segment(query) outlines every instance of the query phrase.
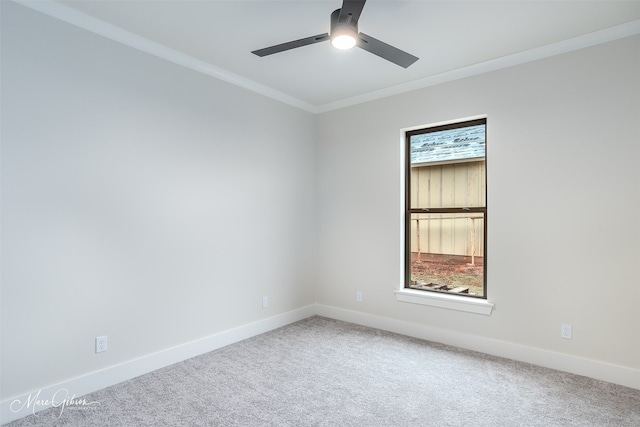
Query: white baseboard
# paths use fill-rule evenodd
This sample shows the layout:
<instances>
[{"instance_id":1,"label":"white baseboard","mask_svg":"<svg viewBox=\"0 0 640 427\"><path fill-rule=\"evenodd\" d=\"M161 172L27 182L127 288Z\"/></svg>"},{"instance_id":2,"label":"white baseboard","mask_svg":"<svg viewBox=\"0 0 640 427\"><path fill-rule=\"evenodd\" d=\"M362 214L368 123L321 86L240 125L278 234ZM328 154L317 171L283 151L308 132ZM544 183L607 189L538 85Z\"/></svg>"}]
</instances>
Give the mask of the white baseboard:
<instances>
[{"instance_id":1,"label":"white baseboard","mask_svg":"<svg viewBox=\"0 0 640 427\"><path fill-rule=\"evenodd\" d=\"M640 390L640 370L503 341L443 329L401 320L323 305L314 304L219 333L97 371L0 402L0 423L4 424L30 415L53 406L61 406L65 399L74 399L161 368L298 321L314 315L322 316L467 349L585 376Z\"/></svg>"},{"instance_id":2,"label":"white baseboard","mask_svg":"<svg viewBox=\"0 0 640 427\"><path fill-rule=\"evenodd\" d=\"M28 416L37 412L54 406L64 409L65 402L70 402L85 395L170 365L205 353L315 315L315 305L310 305L284 313L180 345L116 365L37 390L25 395L19 396L0 402L0 425Z\"/></svg>"},{"instance_id":3,"label":"white baseboard","mask_svg":"<svg viewBox=\"0 0 640 427\"><path fill-rule=\"evenodd\" d=\"M362 325L400 334L454 346L558 370L572 373L640 390L640 370L537 348L439 328L340 308L317 304L316 309L317 315Z\"/></svg>"}]
</instances>

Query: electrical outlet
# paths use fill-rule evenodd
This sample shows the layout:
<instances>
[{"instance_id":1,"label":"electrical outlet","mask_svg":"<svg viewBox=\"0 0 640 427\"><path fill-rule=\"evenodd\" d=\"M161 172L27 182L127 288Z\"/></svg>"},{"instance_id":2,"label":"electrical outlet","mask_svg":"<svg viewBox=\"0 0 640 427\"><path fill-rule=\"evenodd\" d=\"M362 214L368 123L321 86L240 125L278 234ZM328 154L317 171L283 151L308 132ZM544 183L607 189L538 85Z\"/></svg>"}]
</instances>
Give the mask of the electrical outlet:
<instances>
[{"instance_id":1,"label":"electrical outlet","mask_svg":"<svg viewBox=\"0 0 640 427\"><path fill-rule=\"evenodd\" d=\"M107 351L107 336L103 336L99 337L96 337L95 342L95 351L96 353L105 352Z\"/></svg>"},{"instance_id":2,"label":"electrical outlet","mask_svg":"<svg viewBox=\"0 0 640 427\"><path fill-rule=\"evenodd\" d=\"M263 296L262 299L262 308L264 309L268 307L269 303L268 297L267 296Z\"/></svg>"},{"instance_id":3,"label":"electrical outlet","mask_svg":"<svg viewBox=\"0 0 640 427\"><path fill-rule=\"evenodd\" d=\"M361 291L357 291L356 294L356 301L358 302L362 302L363 300L363 295Z\"/></svg>"},{"instance_id":4,"label":"electrical outlet","mask_svg":"<svg viewBox=\"0 0 640 427\"><path fill-rule=\"evenodd\" d=\"M569 324L562 324L561 327L561 338L566 339L572 339L572 326Z\"/></svg>"}]
</instances>

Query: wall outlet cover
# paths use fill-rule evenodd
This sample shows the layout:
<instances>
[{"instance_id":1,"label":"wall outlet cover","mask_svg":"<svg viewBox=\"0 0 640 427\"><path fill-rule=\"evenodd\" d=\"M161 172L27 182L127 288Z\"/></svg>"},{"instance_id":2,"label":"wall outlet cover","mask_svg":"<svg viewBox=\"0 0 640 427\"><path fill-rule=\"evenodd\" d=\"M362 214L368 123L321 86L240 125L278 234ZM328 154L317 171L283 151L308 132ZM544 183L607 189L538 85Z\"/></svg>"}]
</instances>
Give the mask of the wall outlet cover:
<instances>
[{"instance_id":1,"label":"wall outlet cover","mask_svg":"<svg viewBox=\"0 0 640 427\"><path fill-rule=\"evenodd\" d=\"M107 351L107 336L102 336L100 337L96 337L95 342L95 352L98 353Z\"/></svg>"},{"instance_id":2,"label":"wall outlet cover","mask_svg":"<svg viewBox=\"0 0 640 427\"><path fill-rule=\"evenodd\" d=\"M562 324L561 327L561 338L566 339L572 339L572 326L569 324Z\"/></svg>"}]
</instances>

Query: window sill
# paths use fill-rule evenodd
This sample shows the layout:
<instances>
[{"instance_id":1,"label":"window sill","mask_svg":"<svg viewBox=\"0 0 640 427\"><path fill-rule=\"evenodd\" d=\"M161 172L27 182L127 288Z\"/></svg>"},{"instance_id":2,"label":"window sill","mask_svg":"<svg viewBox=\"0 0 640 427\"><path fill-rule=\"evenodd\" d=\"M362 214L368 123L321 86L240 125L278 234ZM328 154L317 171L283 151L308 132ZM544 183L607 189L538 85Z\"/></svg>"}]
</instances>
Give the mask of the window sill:
<instances>
[{"instance_id":1,"label":"window sill","mask_svg":"<svg viewBox=\"0 0 640 427\"><path fill-rule=\"evenodd\" d=\"M405 289L395 291L396 300L400 302L404 302L430 306L472 313L485 315L489 316L494 308L494 304L483 299L458 296L425 291Z\"/></svg>"}]
</instances>

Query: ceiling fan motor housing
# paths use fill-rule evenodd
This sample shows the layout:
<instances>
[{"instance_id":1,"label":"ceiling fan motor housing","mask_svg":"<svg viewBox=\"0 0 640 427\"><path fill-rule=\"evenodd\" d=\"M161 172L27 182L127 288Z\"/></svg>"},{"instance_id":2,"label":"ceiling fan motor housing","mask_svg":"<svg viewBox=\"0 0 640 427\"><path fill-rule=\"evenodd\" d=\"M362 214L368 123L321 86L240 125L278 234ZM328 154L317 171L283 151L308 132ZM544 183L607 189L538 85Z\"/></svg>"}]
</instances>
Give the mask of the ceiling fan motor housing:
<instances>
[{"instance_id":1,"label":"ceiling fan motor housing","mask_svg":"<svg viewBox=\"0 0 640 427\"><path fill-rule=\"evenodd\" d=\"M330 35L331 41L340 36L349 36L358 41L358 25L357 20L355 21L351 19L351 14L347 15L347 18L343 17L342 21L340 21L340 15L341 9L337 9L331 14L330 21L331 25L330 26L331 30Z\"/></svg>"}]
</instances>

